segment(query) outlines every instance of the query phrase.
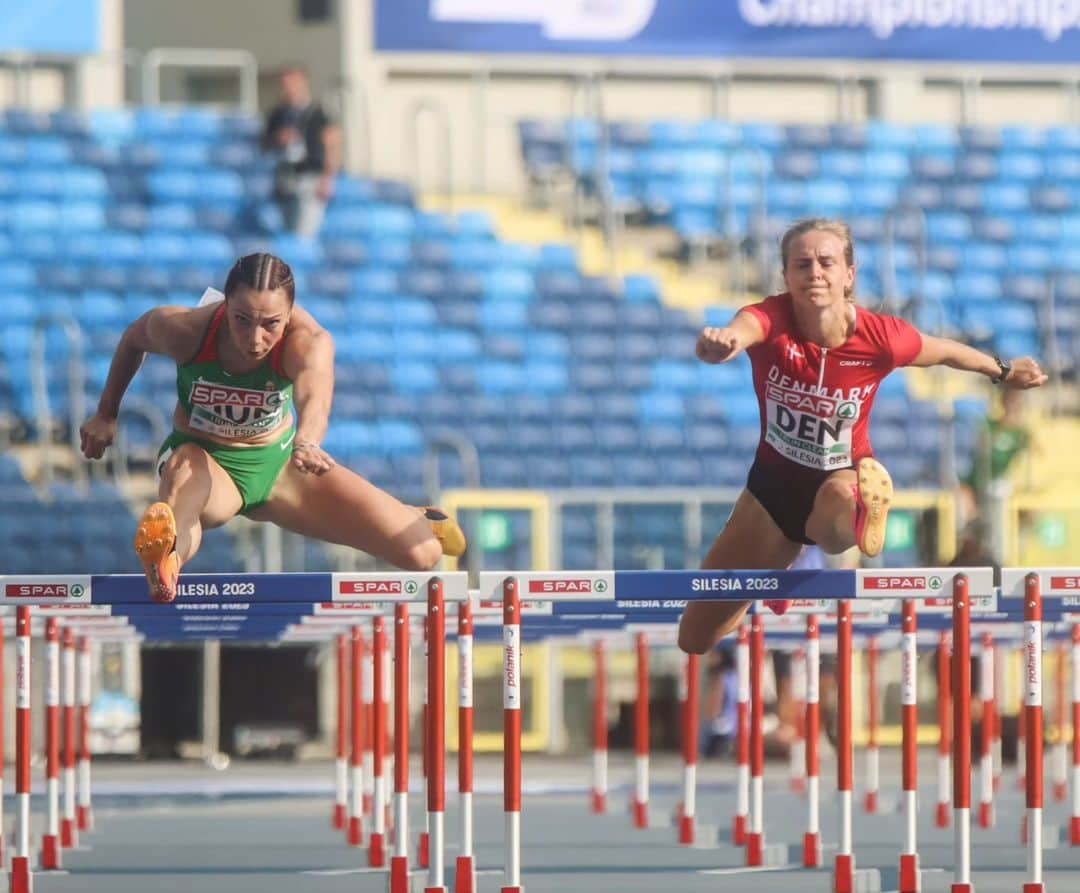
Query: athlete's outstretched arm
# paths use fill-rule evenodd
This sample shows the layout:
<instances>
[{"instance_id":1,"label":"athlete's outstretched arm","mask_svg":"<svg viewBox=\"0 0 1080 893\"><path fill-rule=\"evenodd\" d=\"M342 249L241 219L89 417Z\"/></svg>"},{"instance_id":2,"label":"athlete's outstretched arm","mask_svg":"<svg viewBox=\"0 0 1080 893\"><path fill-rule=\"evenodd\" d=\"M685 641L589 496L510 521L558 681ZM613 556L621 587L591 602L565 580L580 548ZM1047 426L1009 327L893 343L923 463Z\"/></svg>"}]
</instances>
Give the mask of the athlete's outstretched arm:
<instances>
[{"instance_id":1,"label":"athlete's outstretched arm","mask_svg":"<svg viewBox=\"0 0 1080 893\"><path fill-rule=\"evenodd\" d=\"M80 427L81 450L88 459L99 459L115 438L121 401L148 352L162 354L182 362L191 351L191 327L186 321L192 314L190 308L167 306L153 309L137 319L124 331L117 346L95 414Z\"/></svg>"},{"instance_id":2,"label":"athlete's outstretched arm","mask_svg":"<svg viewBox=\"0 0 1080 893\"><path fill-rule=\"evenodd\" d=\"M320 327L304 328L291 335L285 351L284 370L294 383L294 397L298 419L293 451L292 463L301 471L322 475L334 467L335 462L320 446L328 428L334 388L334 347L331 335Z\"/></svg>"},{"instance_id":3,"label":"athlete's outstretched arm","mask_svg":"<svg viewBox=\"0 0 1080 893\"><path fill-rule=\"evenodd\" d=\"M1000 375L1000 368L994 358L974 348L954 340L922 334L922 349L911 365L921 367L943 365L960 370L979 373L993 379ZM1039 387L1049 379L1035 359L1028 357L1023 357L1011 361L1011 368L1003 384L1010 388L1027 389Z\"/></svg>"},{"instance_id":4,"label":"athlete's outstretched arm","mask_svg":"<svg viewBox=\"0 0 1080 893\"><path fill-rule=\"evenodd\" d=\"M764 332L760 323L755 315L746 311L740 311L728 325L723 327L705 327L696 344L696 356L704 362L715 364L723 363L735 358L739 353L761 342L764 338Z\"/></svg>"}]
</instances>

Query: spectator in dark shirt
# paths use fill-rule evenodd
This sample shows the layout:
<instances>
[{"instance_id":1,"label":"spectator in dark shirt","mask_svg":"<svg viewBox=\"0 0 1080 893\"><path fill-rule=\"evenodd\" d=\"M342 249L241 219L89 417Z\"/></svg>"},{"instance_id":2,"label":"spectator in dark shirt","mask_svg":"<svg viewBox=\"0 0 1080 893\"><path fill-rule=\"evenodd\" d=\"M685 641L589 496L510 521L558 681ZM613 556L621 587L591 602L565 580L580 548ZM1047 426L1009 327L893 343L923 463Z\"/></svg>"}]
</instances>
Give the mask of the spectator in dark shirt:
<instances>
[{"instance_id":1,"label":"spectator in dark shirt","mask_svg":"<svg viewBox=\"0 0 1080 893\"><path fill-rule=\"evenodd\" d=\"M268 116L263 142L264 149L276 153L278 160L275 176L275 196L281 208L286 227L301 237L314 238L320 230L326 206L334 193L335 179L341 167L342 143L339 125L331 120L320 104L313 100L307 71L299 67L289 67L281 75L281 100Z\"/></svg>"}]
</instances>

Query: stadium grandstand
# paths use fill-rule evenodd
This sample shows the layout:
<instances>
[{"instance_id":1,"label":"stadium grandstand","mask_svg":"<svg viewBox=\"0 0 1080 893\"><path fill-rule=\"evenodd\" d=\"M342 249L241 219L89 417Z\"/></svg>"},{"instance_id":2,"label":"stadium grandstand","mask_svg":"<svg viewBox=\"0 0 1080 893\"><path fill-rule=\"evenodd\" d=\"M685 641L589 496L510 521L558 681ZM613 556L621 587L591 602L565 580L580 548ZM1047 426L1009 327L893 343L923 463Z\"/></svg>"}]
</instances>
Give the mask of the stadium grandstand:
<instances>
[{"instance_id":1,"label":"stadium grandstand","mask_svg":"<svg viewBox=\"0 0 1080 893\"><path fill-rule=\"evenodd\" d=\"M1039 357L1052 381L1022 404L1031 444L980 496L981 554L992 565L1070 565L1080 531L1077 376L1080 347L1080 80L1078 23L1049 14L1058 3L925 4L951 13L938 20L881 17L892 4L844 3L849 19L814 17L812 3L622 0L613 3L456 0L58 0L29 15L0 3L0 120L0 440L0 574L138 572L131 542L137 519L156 492L154 465L177 399L174 363L148 357L123 402L119 441L102 462L81 457L78 428L93 411L124 327L163 303L193 307L242 254L269 250L294 269L298 302L336 337L336 394L325 450L400 500L455 512L471 540L466 569L696 569L742 488L761 430L748 361L706 366L693 353L703 326L724 325L739 308L782 290L779 238L800 217L844 218L853 228L860 304L1003 357ZM908 369L884 380L870 436L898 489L879 566L948 565L969 542L973 508L964 488L978 473L1001 398L991 384L939 369ZM316 695L335 672L325 649L284 648L227 701L218 740L207 741L192 700L204 659L224 660L238 676L262 657L127 646L102 657L128 697L143 693L143 752L155 755L233 753L246 698L267 678L294 677L303 704L283 720L302 727L307 755L329 755L331 699ZM290 233L274 195L276 158L262 140L282 71L303 66L316 96L343 133L343 166L317 236ZM187 572L372 571L372 558L239 519L210 534ZM580 711L590 667L575 649L543 644L525 665L542 697ZM536 750L586 749L584 736L553 720L532 738ZM490 686L488 727L496 727L498 667L477 665L477 683ZM183 722L152 706L164 697L184 699ZM676 663L659 665L673 690Z\"/></svg>"}]
</instances>

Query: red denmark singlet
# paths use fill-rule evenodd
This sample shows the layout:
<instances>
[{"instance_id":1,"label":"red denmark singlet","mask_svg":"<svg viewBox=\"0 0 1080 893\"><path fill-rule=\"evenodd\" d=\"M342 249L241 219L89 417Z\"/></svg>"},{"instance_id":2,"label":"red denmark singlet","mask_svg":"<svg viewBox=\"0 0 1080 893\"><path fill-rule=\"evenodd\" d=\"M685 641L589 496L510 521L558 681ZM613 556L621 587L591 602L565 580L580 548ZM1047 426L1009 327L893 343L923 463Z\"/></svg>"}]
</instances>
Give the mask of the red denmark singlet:
<instances>
[{"instance_id":1,"label":"red denmark singlet","mask_svg":"<svg viewBox=\"0 0 1080 893\"><path fill-rule=\"evenodd\" d=\"M904 320L857 308L855 330L843 346L827 349L798 335L791 296L785 292L741 309L755 315L764 332L764 341L748 349L761 419L761 436L755 460L769 466L827 471L850 467L861 458L872 455L868 429L870 412L880 381L894 369L910 364L923 348L920 332Z\"/></svg>"}]
</instances>

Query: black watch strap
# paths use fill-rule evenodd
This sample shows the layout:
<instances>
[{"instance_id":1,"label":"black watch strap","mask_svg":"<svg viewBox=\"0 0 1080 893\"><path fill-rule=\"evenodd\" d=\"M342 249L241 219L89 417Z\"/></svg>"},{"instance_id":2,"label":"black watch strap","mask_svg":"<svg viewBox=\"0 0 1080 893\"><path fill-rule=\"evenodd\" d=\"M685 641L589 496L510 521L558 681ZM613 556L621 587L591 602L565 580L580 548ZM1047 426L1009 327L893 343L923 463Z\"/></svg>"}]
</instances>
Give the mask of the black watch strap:
<instances>
[{"instance_id":1,"label":"black watch strap","mask_svg":"<svg viewBox=\"0 0 1080 893\"><path fill-rule=\"evenodd\" d=\"M1010 363L996 355L993 358L997 364L999 369L999 374L990 381L995 385L999 385L1003 383L1011 371L1012 367Z\"/></svg>"}]
</instances>

